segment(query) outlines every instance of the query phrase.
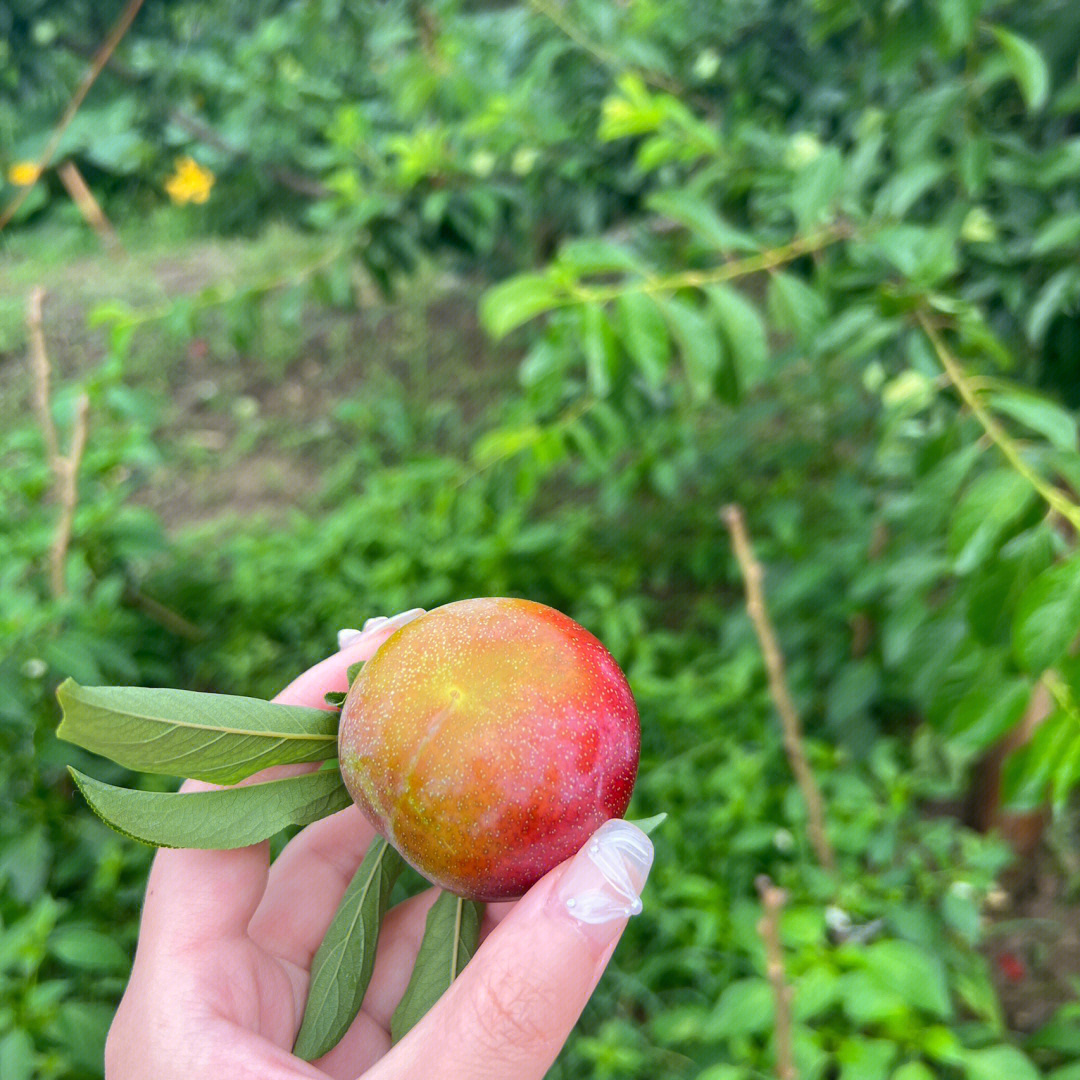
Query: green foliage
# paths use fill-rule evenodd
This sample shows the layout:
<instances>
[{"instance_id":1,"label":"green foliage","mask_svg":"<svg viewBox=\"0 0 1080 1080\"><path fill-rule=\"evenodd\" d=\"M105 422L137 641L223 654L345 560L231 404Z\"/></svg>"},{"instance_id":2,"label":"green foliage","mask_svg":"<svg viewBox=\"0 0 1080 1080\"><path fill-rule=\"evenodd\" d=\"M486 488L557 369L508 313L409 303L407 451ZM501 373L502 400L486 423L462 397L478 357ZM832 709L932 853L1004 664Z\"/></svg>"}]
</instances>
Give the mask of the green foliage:
<instances>
[{"instance_id":1,"label":"green foliage","mask_svg":"<svg viewBox=\"0 0 1080 1080\"><path fill-rule=\"evenodd\" d=\"M374 967L379 929L388 906L392 887L405 865L399 854L380 837L376 837L354 875L329 928L312 962L310 987L301 1026L293 1049L295 1054L307 1060L313 1060L332 1049L348 1029L358 1013Z\"/></svg>"},{"instance_id":2,"label":"green foliage","mask_svg":"<svg viewBox=\"0 0 1080 1080\"><path fill-rule=\"evenodd\" d=\"M437 1001L473 956L478 945L483 905L443 891L428 912L424 934L409 983L391 1019L391 1035L395 1042L405 1035Z\"/></svg>"},{"instance_id":3,"label":"green foliage","mask_svg":"<svg viewBox=\"0 0 1080 1080\"><path fill-rule=\"evenodd\" d=\"M304 826L352 804L336 769L222 790L180 793L141 791L109 785L72 769L72 778L94 812L111 827L130 838L161 847L203 848L221 850L242 847L261 842L291 825Z\"/></svg>"},{"instance_id":4,"label":"green foliage","mask_svg":"<svg viewBox=\"0 0 1080 1080\"><path fill-rule=\"evenodd\" d=\"M1080 780L1076 524L1080 224L1076 5L748 0L732 3L407 4L259 3L241 40L218 5L149 3L119 55L131 75L106 72L68 148L113 212L155 204L176 154L193 152L218 178L195 228L254 228L271 207L335 238L319 266L145 309L120 303L98 311L110 356L85 376L93 418L62 597L51 596L45 566L56 520L40 435L20 417L0 434L0 696L0 1076L96 1077L102 1039L131 951L147 857L73 803L51 693L62 678L269 696L331 646L333 629L378 614L475 595L525 595L563 609L603 638L628 673L646 724L634 815L668 812L644 906L554 1075L742 1080L774 1071L775 1048L754 878L767 872L789 895L782 931L800 1077L909 1080L1076 1074L1075 1001L1028 1041L1008 1031L988 965L985 905L1010 857L1005 847L925 808L964 795L970 768L1047 692L1052 712L1006 766L1005 790L1016 806L1066 808ZM489 415L466 414L417 386L358 385L328 407L329 452L306 500L273 523L245 518L166 533L138 499L173 452L156 431L161 404L130 385L147 342L170 332L181 342L218 317L241 349L323 304L355 301L354 259L385 285L423 256L484 276L483 325L525 349L518 387L501 385ZM734 500L745 507L841 868L832 881L815 865L718 508ZM20 4L3 30L23 99L0 109L12 161L41 143L79 69L63 41L100 39L106 6ZM169 120L174 108L222 133L229 151ZM132 777L80 752L76 767L114 784ZM54 402L61 429L69 428L76 386ZM295 190L298 173L320 183L317 195Z\"/></svg>"}]
</instances>

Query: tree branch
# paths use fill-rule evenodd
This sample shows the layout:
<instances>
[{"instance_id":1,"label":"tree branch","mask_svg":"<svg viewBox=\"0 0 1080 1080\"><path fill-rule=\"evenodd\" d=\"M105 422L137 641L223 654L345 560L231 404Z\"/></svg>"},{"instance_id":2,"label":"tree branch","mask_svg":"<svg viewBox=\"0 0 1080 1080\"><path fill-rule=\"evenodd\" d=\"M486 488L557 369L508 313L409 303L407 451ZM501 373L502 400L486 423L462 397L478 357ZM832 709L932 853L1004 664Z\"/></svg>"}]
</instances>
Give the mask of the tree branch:
<instances>
[{"instance_id":1,"label":"tree branch","mask_svg":"<svg viewBox=\"0 0 1080 1080\"><path fill-rule=\"evenodd\" d=\"M780 915L787 898L784 890L774 885L767 875L761 875L755 881L764 909L763 914L756 927L765 946L766 958L766 972L773 994L775 1009L775 1033L776 1073L779 1080L797 1080L798 1076L794 1061L791 1012L791 989L786 985L780 931Z\"/></svg>"},{"instance_id":2,"label":"tree branch","mask_svg":"<svg viewBox=\"0 0 1080 1080\"><path fill-rule=\"evenodd\" d=\"M733 503L722 510L721 515L731 534L734 552L744 578L746 594L746 605L764 656L771 695L781 720L784 746L791 767L807 807L808 817L808 836L821 864L830 871L835 870L835 857L826 832L823 800L815 778L805 755L800 720L788 687L783 657L767 611L763 589L763 569L754 555L741 507Z\"/></svg>"},{"instance_id":3,"label":"tree branch","mask_svg":"<svg viewBox=\"0 0 1080 1080\"><path fill-rule=\"evenodd\" d=\"M130 0L127 6L99 50L92 64L83 77L36 163L37 175L31 183L22 188L18 195L0 213L0 231L9 223L39 179L41 174L51 162L63 135L80 107L87 94L130 26L144 0Z\"/></svg>"},{"instance_id":4,"label":"tree branch","mask_svg":"<svg viewBox=\"0 0 1080 1080\"><path fill-rule=\"evenodd\" d=\"M26 322L30 344L30 360L34 385L33 396L35 409L44 433L48 463L54 477L55 490L60 512L49 553L51 591L55 597L62 596L66 590L64 569L77 503L77 475L86 444L90 400L84 392L77 399L69 453L65 456L60 453L58 434L52 417L50 385L51 367L48 359L43 328L42 305L45 293L41 287L34 287L28 299Z\"/></svg>"}]
</instances>

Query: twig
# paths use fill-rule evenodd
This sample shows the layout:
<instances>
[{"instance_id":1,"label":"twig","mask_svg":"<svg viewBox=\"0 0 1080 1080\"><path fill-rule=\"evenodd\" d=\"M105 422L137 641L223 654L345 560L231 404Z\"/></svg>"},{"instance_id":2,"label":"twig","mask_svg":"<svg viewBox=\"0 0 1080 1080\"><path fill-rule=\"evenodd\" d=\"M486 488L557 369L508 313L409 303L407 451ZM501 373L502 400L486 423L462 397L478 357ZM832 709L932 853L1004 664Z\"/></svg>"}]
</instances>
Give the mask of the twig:
<instances>
[{"instance_id":1,"label":"twig","mask_svg":"<svg viewBox=\"0 0 1080 1080\"><path fill-rule=\"evenodd\" d=\"M798 1075L794 1062L791 1011L791 988L786 985L780 934L780 915L787 898L784 890L774 885L767 875L760 875L755 881L764 909L763 914L756 927L765 946L766 958L766 972L773 994L775 1009L775 1029L776 1073L779 1080L797 1080Z\"/></svg>"},{"instance_id":2,"label":"twig","mask_svg":"<svg viewBox=\"0 0 1080 1080\"><path fill-rule=\"evenodd\" d=\"M645 82L674 95L681 96L684 91L678 83L664 75L650 70L633 67L616 55L594 42L561 10L560 6L547 0L528 0L530 7L553 23L562 33L581 49L593 57L601 66L616 72L631 69Z\"/></svg>"},{"instance_id":3,"label":"twig","mask_svg":"<svg viewBox=\"0 0 1080 1080\"><path fill-rule=\"evenodd\" d=\"M77 399L70 453L59 459L61 470L57 478L57 488L61 510L50 549L50 575L53 594L59 598L65 591L65 576L64 572L67 550L69 545L77 502L77 475L85 447L88 424L89 400L85 393L81 393Z\"/></svg>"},{"instance_id":4,"label":"twig","mask_svg":"<svg viewBox=\"0 0 1080 1080\"><path fill-rule=\"evenodd\" d=\"M998 448L1016 472L1025 478L1048 505L1080 533L1080 508L1054 486L1037 473L1023 458L1015 442L980 400L969 379L954 356L949 351L925 312L917 311L916 317L948 377L989 438Z\"/></svg>"},{"instance_id":5,"label":"twig","mask_svg":"<svg viewBox=\"0 0 1080 1080\"><path fill-rule=\"evenodd\" d=\"M39 286L31 290L28 300L26 321L30 345L30 357L33 380L33 401L45 439L47 456L50 469L57 471L57 462L60 456L58 438L50 407L50 377L51 371L46 351L42 325L42 306L45 290Z\"/></svg>"},{"instance_id":6,"label":"twig","mask_svg":"<svg viewBox=\"0 0 1080 1080\"><path fill-rule=\"evenodd\" d=\"M30 355L34 384L34 403L44 434L49 467L53 474L60 513L49 551L50 584L53 595L60 598L65 592L65 564L77 502L77 475L86 444L88 424L89 400L84 392L77 398L70 450L66 456L60 453L58 436L50 408L50 382L51 368L48 360L43 329L42 310L44 291L40 286L30 292L27 310L27 325L30 344Z\"/></svg>"},{"instance_id":7,"label":"twig","mask_svg":"<svg viewBox=\"0 0 1080 1080\"><path fill-rule=\"evenodd\" d=\"M846 223L838 223L806 236L798 237L786 244L741 258L731 260L713 268L687 271L663 277L651 277L627 284L623 283L607 286L576 286L567 298L564 304L583 303L603 303L614 300L625 293L643 292L649 294L668 293L722 283L782 266L810 253L821 250L850 236L850 230Z\"/></svg>"},{"instance_id":8,"label":"twig","mask_svg":"<svg viewBox=\"0 0 1080 1080\"><path fill-rule=\"evenodd\" d=\"M63 135L80 107L91 87L107 63L111 55L127 31L144 0L131 0L128 4L101 47L77 88L36 163L37 174L32 182L24 187L0 214L0 231L7 225L27 197L42 173L50 164Z\"/></svg>"},{"instance_id":9,"label":"twig","mask_svg":"<svg viewBox=\"0 0 1080 1080\"><path fill-rule=\"evenodd\" d=\"M143 592L136 586L130 583L125 588L124 599L141 610L152 619L172 632L190 640L200 640L205 636L203 630L175 611Z\"/></svg>"},{"instance_id":10,"label":"twig","mask_svg":"<svg viewBox=\"0 0 1080 1080\"><path fill-rule=\"evenodd\" d=\"M745 581L746 605L764 656L771 694L781 720L784 746L791 767L806 804L808 815L808 836L821 864L829 871L835 870L835 856L826 834L823 800L813 773L807 761L803 744L800 720L788 688L783 657L767 612L763 589L763 571L753 552L741 507L733 504L724 508L721 515L732 536L733 548Z\"/></svg>"},{"instance_id":11,"label":"twig","mask_svg":"<svg viewBox=\"0 0 1080 1080\"><path fill-rule=\"evenodd\" d=\"M73 161L67 160L57 170L58 176L82 215L95 231L113 258L123 255L123 248L114 229Z\"/></svg>"}]
</instances>

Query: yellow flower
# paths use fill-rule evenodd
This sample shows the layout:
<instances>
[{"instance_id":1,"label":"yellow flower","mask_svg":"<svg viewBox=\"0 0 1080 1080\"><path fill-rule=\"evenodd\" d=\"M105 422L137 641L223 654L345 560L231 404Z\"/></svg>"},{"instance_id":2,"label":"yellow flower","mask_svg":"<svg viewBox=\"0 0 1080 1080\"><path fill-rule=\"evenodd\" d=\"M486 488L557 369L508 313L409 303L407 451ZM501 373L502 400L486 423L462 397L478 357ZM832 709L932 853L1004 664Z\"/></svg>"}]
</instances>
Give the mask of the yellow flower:
<instances>
[{"instance_id":1,"label":"yellow flower","mask_svg":"<svg viewBox=\"0 0 1080 1080\"><path fill-rule=\"evenodd\" d=\"M174 173L165 181L165 189L170 199L175 203L181 205L191 202L202 204L206 202L215 180L214 174L209 170L201 166L192 157L186 156L177 159Z\"/></svg>"},{"instance_id":2,"label":"yellow flower","mask_svg":"<svg viewBox=\"0 0 1080 1080\"><path fill-rule=\"evenodd\" d=\"M39 178L41 170L35 162L29 161L21 161L12 165L8 171L8 179L11 184L24 187L32 184Z\"/></svg>"}]
</instances>

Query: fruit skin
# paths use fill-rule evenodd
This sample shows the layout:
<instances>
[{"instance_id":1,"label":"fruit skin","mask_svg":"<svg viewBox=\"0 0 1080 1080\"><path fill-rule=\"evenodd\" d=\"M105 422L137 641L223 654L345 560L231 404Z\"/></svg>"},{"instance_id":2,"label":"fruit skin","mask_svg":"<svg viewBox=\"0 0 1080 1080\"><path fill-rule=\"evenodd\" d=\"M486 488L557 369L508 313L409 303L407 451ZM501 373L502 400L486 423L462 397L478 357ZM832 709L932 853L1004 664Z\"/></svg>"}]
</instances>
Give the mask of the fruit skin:
<instances>
[{"instance_id":1,"label":"fruit skin","mask_svg":"<svg viewBox=\"0 0 1080 1080\"><path fill-rule=\"evenodd\" d=\"M591 633L555 609L524 599L486 598L454 602L417 618L389 638L355 678L343 707L339 735L339 760L346 787L367 818L405 859L433 883L469 899L489 901L519 897L546 872L579 849L601 823L626 811L636 775L640 748L640 722L630 688L613 658Z\"/></svg>"}]
</instances>

